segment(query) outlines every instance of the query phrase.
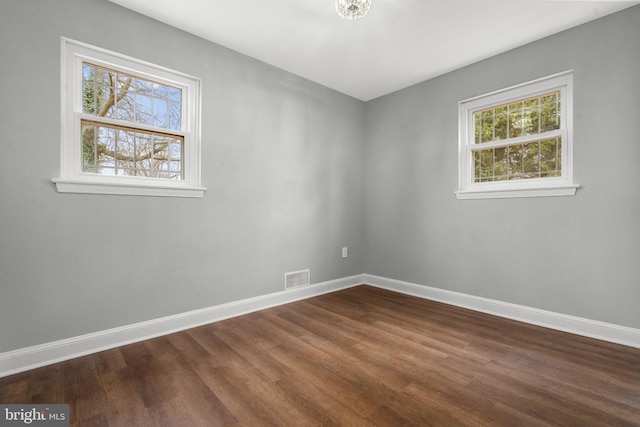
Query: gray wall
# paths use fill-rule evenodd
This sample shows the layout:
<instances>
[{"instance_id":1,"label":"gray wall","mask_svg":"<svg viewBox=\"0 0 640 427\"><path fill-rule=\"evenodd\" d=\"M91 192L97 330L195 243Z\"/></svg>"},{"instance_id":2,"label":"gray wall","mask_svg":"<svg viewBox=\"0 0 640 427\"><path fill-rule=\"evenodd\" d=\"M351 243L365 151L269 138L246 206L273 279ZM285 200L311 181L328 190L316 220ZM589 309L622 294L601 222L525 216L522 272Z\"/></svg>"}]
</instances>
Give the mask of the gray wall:
<instances>
[{"instance_id":1,"label":"gray wall","mask_svg":"<svg viewBox=\"0 0 640 427\"><path fill-rule=\"evenodd\" d=\"M640 156L638 125L640 113L640 5L497 56L366 104L365 199L365 269L368 273L522 305L633 327L640 328L640 191L637 167ZM574 69L574 177L581 187L575 197L492 200L457 200L453 193L457 186L457 105L460 100L569 69Z\"/></svg>"},{"instance_id":2,"label":"gray wall","mask_svg":"<svg viewBox=\"0 0 640 427\"><path fill-rule=\"evenodd\" d=\"M0 15L0 127L2 134L0 165L0 352L6 351L283 290L285 272L310 268L312 283L363 273L362 212L363 103L354 99L101 0L2 1ZM60 144L60 40L61 35L201 77L203 82L202 179L208 190L204 199L189 199L58 194L50 180L59 174ZM341 246L349 246L349 258L341 259Z\"/></svg>"}]
</instances>

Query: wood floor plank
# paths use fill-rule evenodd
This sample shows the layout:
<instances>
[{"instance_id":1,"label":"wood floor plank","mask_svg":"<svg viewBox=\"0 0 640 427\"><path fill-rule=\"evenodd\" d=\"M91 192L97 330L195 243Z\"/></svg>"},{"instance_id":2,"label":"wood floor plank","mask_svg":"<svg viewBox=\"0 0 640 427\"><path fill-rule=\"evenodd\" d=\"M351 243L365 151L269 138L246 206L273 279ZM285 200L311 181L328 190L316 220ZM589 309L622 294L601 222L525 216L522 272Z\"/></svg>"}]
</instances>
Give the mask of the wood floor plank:
<instances>
[{"instance_id":1,"label":"wood floor plank","mask_svg":"<svg viewBox=\"0 0 640 427\"><path fill-rule=\"evenodd\" d=\"M294 372L277 381L277 384L287 398L288 402L307 414L308 419L314 420L311 425L316 425L326 427L334 426L339 427L344 425L353 424L365 426L374 426L375 424L363 421L361 417L341 402L332 396L324 392L320 387L309 381L303 375ZM289 424L294 424L293 419Z\"/></svg>"},{"instance_id":2,"label":"wood floor plank","mask_svg":"<svg viewBox=\"0 0 640 427\"><path fill-rule=\"evenodd\" d=\"M0 379L0 403L69 403L72 426L412 426L640 426L640 350L556 331L363 285L75 359Z\"/></svg>"}]
</instances>

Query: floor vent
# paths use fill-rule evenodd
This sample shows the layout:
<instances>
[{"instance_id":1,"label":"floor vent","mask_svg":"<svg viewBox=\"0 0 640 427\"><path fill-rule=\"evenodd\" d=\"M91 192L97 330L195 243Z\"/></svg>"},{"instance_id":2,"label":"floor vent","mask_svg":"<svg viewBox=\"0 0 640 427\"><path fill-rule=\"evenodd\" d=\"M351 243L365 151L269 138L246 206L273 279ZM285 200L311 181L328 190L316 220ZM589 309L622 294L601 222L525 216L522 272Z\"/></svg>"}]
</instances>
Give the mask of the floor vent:
<instances>
[{"instance_id":1,"label":"floor vent","mask_svg":"<svg viewBox=\"0 0 640 427\"><path fill-rule=\"evenodd\" d=\"M310 270L309 269L305 270L298 271L285 273L285 289L293 288L294 287L305 286L310 284Z\"/></svg>"}]
</instances>

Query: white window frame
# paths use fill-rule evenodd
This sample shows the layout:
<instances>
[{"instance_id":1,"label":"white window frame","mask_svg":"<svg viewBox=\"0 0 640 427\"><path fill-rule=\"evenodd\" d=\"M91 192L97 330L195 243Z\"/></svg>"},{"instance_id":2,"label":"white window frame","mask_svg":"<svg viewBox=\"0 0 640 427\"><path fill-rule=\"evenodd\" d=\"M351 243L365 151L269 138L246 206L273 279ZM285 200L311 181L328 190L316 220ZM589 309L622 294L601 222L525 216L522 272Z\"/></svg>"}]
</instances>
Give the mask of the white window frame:
<instances>
[{"instance_id":1,"label":"white window frame","mask_svg":"<svg viewBox=\"0 0 640 427\"><path fill-rule=\"evenodd\" d=\"M206 188L201 186L201 131L200 127L201 83L200 79L163 67L63 37L61 41L61 159L60 176L52 180L60 193L82 193L203 198ZM82 64L84 60L95 65L123 72L182 89L181 130L177 133L184 138L183 159L184 176L182 180L155 178L120 176L112 176L83 172L81 161L81 119L91 120L92 116L82 112ZM139 127L134 124L126 123L130 127ZM144 130L146 126L140 125L140 129Z\"/></svg>"},{"instance_id":2,"label":"white window frame","mask_svg":"<svg viewBox=\"0 0 640 427\"><path fill-rule=\"evenodd\" d=\"M575 195L578 185L573 182L573 71L564 72L468 99L459 102L459 187L455 194L458 199L476 199L526 197L562 196ZM555 177L536 178L502 181L474 182L474 162L472 146L477 148L484 144L475 144L475 136L473 116L474 112L544 94L558 90L561 95L561 128L552 132L557 136L562 136L561 159L561 176ZM522 137L522 139L534 139L548 134L540 134L529 137Z\"/></svg>"}]
</instances>

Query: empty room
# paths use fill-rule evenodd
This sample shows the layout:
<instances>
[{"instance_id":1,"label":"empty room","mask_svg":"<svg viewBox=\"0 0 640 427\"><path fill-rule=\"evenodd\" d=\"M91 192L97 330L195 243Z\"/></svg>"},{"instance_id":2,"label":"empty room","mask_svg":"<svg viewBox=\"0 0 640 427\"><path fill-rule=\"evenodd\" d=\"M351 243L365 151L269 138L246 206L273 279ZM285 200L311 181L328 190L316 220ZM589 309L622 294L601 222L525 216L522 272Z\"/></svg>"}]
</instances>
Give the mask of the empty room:
<instances>
[{"instance_id":1,"label":"empty room","mask_svg":"<svg viewBox=\"0 0 640 427\"><path fill-rule=\"evenodd\" d=\"M0 0L0 93L2 98L0 176L0 425L103 426L640 426L640 181L632 166L640 156L640 2L503 0L247 0Z\"/></svg>"}]
</instances>

